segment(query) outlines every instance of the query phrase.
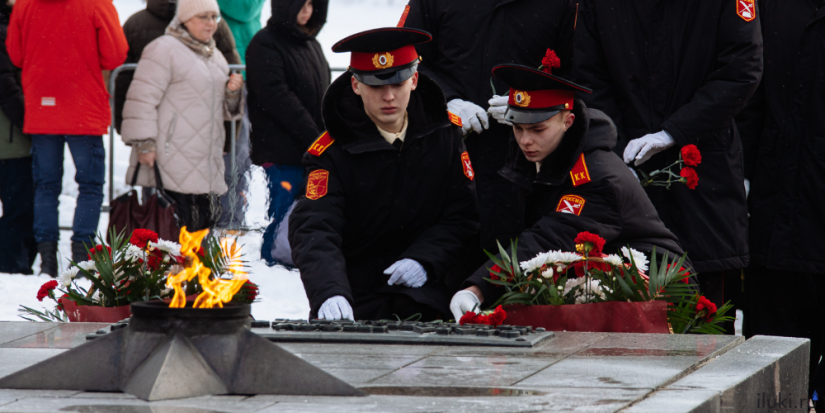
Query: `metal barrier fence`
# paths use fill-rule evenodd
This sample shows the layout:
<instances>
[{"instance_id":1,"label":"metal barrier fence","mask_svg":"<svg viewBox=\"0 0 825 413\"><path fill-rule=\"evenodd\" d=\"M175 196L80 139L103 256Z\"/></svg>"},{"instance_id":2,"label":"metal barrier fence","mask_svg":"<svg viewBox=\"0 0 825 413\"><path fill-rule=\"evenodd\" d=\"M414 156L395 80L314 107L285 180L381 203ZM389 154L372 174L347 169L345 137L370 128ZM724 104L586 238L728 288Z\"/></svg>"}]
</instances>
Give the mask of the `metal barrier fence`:
<instances>
[{"instance_id":1,"label":"metal barrier fence","mask_svg":"<svg viewBox=\"0 0 825 413\"><path fill-rule=\"evenodd\" d=\"M102 206L102 212L109 212L109 205L114 198L114 165L115 113L115 100L116 80L118 75L126 71L133 71L137 68L137 64L125 64L113 70L110 75L108 89L110 96L110 100L111 122L109 130L109 165L108 169L109 179L109 187L108 191L109 199L109 204ZM231 160L231 171L235 171L236 153L236 122L231 122L230 136L231 142L230 146ZM229 65L230 72L241 72L245 70L245 65ZM331 72L345 72L348 68L331 68ZM240 103L245 105L245 102Z\"/></svg>"}]
</instances>

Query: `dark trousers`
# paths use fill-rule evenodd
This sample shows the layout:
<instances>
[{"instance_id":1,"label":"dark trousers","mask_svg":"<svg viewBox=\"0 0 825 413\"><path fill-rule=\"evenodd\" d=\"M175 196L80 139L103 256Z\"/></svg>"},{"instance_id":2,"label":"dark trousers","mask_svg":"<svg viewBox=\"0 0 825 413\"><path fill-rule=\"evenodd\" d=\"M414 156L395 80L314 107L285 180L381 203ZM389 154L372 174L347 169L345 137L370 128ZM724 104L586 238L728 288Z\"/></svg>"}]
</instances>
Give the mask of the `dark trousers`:
<instances>
[{"instance_id":1,"label":"dark trousers","mask_svg":"<svg viewBox=\"0 0 825 413\"><path fill-rule=\"evenodd\" d=\"M181 228L186 227L188 232L192 232L214 227L222 212L221 205L217 195L211 194L187 194L164 190L167 195L175 202L175 213L177 217L178 224Z\"/></svg>"},{"instance_id":2,"label":"dark trousers","mask_svg":"<svg viewBox=\"0 0 825 413\"><path fill-rule=\"evenodd\" d=\"M34 216L34 185L32 175L32 157L0 160L0 202L2 202L2 215L0 215L0 273L13 273L32 274L32 266L37 253L33 230Z\"/></svg>"},{"instance_id":3,"label":"dark trousers","mask_svg":"<svg viewBox=\"0 0 825 413\"><path fill-rule=\"evenodd\" d=\"M745 272L745 288L747 292L748 307L744 322L745 336L749 338L755 335L764 335L807 338L811 340L811 346L809 370L809 396L816 389L820 400L825 396L824 380L825 372L821 368L817 371L822 353L825 330L825 295L825 276L821 275L769 269L752 264ZM821 407L817 406L818 412Z\"/></svg>"}]
</instances>

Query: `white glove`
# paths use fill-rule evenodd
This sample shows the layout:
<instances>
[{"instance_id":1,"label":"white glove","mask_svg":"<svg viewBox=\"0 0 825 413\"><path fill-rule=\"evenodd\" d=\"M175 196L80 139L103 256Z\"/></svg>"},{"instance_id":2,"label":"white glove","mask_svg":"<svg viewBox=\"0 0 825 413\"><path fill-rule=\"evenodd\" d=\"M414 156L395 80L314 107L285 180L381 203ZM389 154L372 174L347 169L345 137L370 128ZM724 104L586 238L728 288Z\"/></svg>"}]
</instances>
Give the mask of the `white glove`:
<instances>
[{"instance_id":1,"label":"white glove","mask_svg":"<svg viewBox=\"0 0 825 413\"><path fill-rule=\"evenodd\" d=\"M640 179L636 171L632 167L628 166L629 169L634 177L640 182Z\"/></svg>"},{"instance_id":2,"label":"white glove","mask_svg":"<svg viewBox=\"0 0 825 413\"><path fill-rule=\"evenodd\" d=\"M459 116L462 121L462 129L464 134L469 133L471 129L477 133L481 134L484 130L489 128L489 121L486 111L473 103L458 99L452 99L447 105L449 111Z\"/></svg>"},{"instance_id":3,"label":"white glove","mask_svg":"<svg viewBox=\"0 0 825 413\"><path fill-rule=\"evenodd\" d=\"M630 141L627 146L624 152L623 157L625 163L630 164L635 158L635 165L638 166L650 159L654 155L674 145L676 141L664 130L657 133L647 135Z\"/></svg>"},{"instance_id":4,"label":"white glove","mask_svg":"<svg viewBox=\"0 0 825 413\"><path fill-rule=\"evenodd\" d=\"M390 279L388 281L388 285L394 285L399 284L408 287L417 288L422 286L427 280L427 276L426 271L421 264L414 260L410 259L403 259L396 262L384 271L384 274L391 275Z\"/></svg>"},{"instance_id":5,"label":"white glove","mask_svg":"<svg viewBox=\"0 0 825 413\"><path fill-rule=\"evenodd\" d=\"M750 190L750 182L748 179L744 179L744 184L746 195L746 199L748 198Z\"/></svg>"},{"instance_id":6,"label":"white glove","mask_svg":"<svg viewBox=\"0 0 825 413\"><path fill-rule=\"evenodd\" d=\"M324 302L320 308L318 314L318 319L334 320L349 319L354 321L353 310L347 299L339 295L331 297Z\"/></svg>"},{"instance_id":7,"label":"white glove","mask_svg":"<svg viewBox=\"0 0 825 413\"><path fill-rule=\"evenodd\" d=\"M502 124L512 126L512 123L506 120L505 116L508 108L509 95L502 96L494 95L488 102L490 106L486 112L497 121Z\"/></svg>"},{"instance_id":8,"label":"white glove","mask_svg":"<svg viewBox=\"0 0 825 413\"><path fill-rule=\"evenodd\" d=\"M461 290L456 293L451 300L450 309L457 323L466 312L471 311L480 306L481 303L476 294L468 290Z\"/></svg>"}]
</instances>

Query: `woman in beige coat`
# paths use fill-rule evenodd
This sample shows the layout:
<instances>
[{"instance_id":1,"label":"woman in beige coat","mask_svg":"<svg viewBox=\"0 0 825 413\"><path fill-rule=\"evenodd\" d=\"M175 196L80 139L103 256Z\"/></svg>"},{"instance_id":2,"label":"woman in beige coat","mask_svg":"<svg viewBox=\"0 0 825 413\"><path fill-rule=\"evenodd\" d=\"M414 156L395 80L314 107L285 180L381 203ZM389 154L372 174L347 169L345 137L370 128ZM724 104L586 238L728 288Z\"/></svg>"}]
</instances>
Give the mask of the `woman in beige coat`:
<instances>
[{"instance_id":1,"label":"woman in beige coat","mask_svg":"<svg viewBox=\"0 0 825 413\"><path fill-rule=\"evenodd\" d=\"M128 92L123 114L122 139L132 150L126 181L131 184L136 168L138 172L136 184L147 187L157 187L153 166L157 162L165 191L175 202L179 224L191 231L211 227L220 215L220 208L217 196L227 192L224 176L223 150L225 138L224 120L232 120L241 118L241 89L243 80L240 74L229 74L228 64L222 54L216 50L213 35L221 18L216 0L180 0L176 16L167 29L166 34L147 45L142 54Z\"/></svg>"}]
</instances>

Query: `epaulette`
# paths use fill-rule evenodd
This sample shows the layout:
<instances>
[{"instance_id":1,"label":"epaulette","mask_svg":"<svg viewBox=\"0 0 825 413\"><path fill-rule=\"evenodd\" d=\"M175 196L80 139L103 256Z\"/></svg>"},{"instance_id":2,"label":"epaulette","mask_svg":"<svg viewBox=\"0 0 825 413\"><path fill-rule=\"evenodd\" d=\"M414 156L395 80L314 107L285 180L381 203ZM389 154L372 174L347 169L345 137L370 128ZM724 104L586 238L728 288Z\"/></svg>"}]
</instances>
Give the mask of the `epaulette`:
<instances>
[{"instance_id":1,"label":"epaulette","mask_svg":"<svg viewBox=\"0 0 825 413\"><path fill-rule=\"evenodd\" d=\"M448 115L451 122L455 125L459 127L463 126L461 118L453 113L449 111L448 110Z\"/></svg>"},{"instance_id":2,"label":"epaulette","mask_svg":"<svg viewBox=\"0 0 825 413\"><path fill-rule=\"evenodd\" d=\"M584 154L580 154L580 156L578 160L570 172L571 179L574 187L590 182L591 180L587 166L585 160Z\"/></svg>"},{"instance_id":3,"label":"epaulette","mask_svg":"<svg viewBox=\"0 0 825 413\"><path fill-rule=\"evenodd\" d=\"M327 148L333 144L335 140L325 131L310 147L307 152L311 154L316 156L320 156Z\"/></svg>"}]
</instances>

